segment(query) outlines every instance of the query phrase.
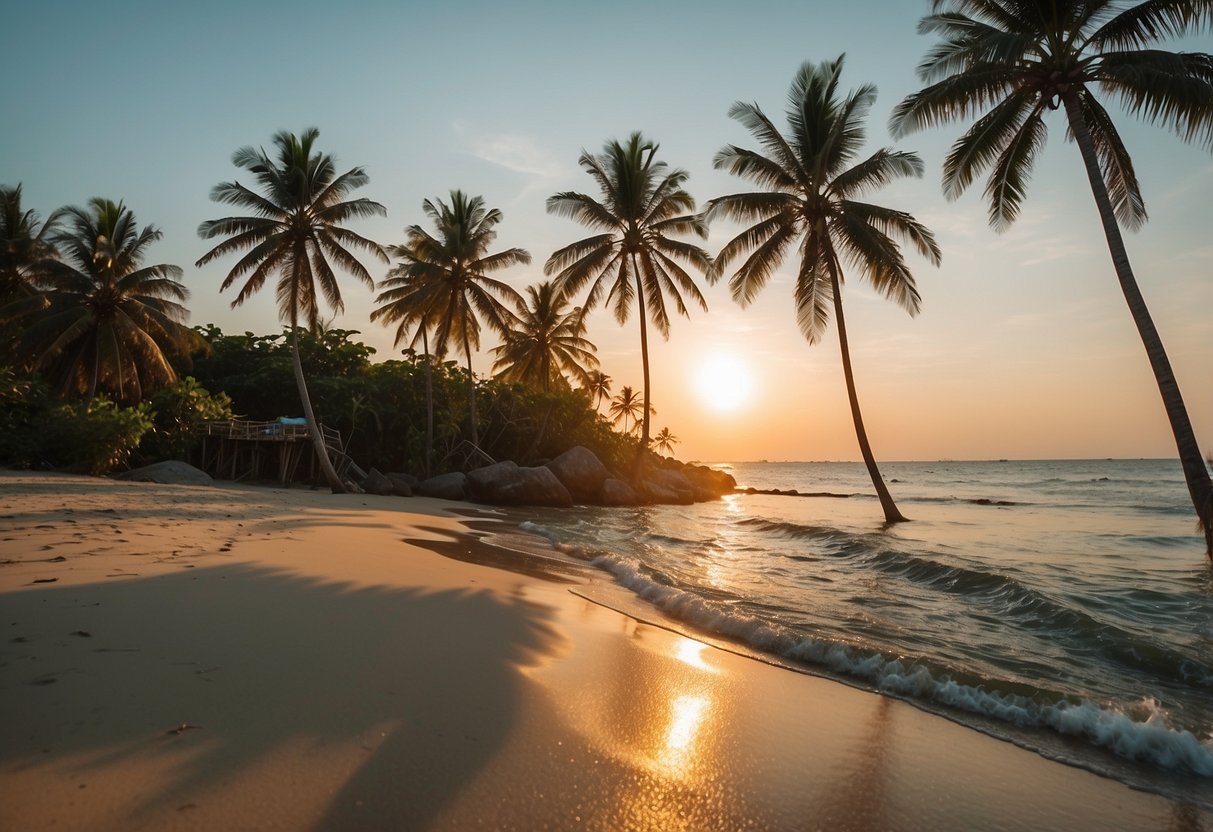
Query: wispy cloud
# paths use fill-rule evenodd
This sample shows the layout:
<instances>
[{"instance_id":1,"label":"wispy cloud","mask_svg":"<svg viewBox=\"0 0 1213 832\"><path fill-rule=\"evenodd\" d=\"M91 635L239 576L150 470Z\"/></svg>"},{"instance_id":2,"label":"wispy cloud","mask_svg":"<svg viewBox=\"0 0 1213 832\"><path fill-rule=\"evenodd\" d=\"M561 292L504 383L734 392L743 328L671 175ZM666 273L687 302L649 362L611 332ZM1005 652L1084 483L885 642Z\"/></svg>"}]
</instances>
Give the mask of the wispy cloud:
<instances>
[{"instance_id":1,"label":"wispy cloud","mask_svg":"<svg viewBox=\"0 0 1213 832\"><path fill-rule=\"evenodd\" d=\"M536 191L550 191L554 184L569 176L569 170L554 154L542 148L536 139L528 136L505 133L479 133L464 123L456 121L451 127L459 142L476 158L528 177L520 196Z\"/></svg>"}]
</instances>

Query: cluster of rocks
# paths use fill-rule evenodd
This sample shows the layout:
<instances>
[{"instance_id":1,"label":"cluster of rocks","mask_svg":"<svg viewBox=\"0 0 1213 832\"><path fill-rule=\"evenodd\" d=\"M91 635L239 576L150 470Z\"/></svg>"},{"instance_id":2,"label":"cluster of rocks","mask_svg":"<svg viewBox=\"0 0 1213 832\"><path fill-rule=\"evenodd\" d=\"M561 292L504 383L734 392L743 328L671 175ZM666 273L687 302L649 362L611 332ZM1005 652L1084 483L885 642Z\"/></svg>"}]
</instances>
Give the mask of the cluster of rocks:
<instances>
[{"instance_id":1,"label":"cluster of rocks","mask_svg":"<svg viewBox=\"0 0 1213 832\"><path fill-rule=\"evenodd\" d=\"M634 484L613 476L592 451L579 445L542 466L522 467L511 461L500 462L465 473L459 472L443 474L424 480L405 474L383 474L372 468L361 485L362 490L372 494L408 496L416 495L456 500L469 500L487 504L567 507L575 503L614 506L654 504L685 504L716 499L737 487L732 475L703 466L685 465L680 468L648 467Z\"/></svg>"}]
</instances>

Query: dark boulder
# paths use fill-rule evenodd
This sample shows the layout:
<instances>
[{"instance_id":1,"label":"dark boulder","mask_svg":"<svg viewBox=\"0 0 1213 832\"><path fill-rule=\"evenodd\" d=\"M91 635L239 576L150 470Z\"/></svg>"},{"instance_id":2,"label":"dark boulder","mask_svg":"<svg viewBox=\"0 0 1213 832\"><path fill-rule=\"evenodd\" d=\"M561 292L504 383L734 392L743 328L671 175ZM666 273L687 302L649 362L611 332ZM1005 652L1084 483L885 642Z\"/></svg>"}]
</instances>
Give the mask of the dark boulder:
<instances>
[{"instance_id":1,"label":"dark boulder","mask_svg":"<svg viewBox=\"0 0 1213 832\"><path fill-rule=\"evenodd\" d=\"M521 505L567 507L572 505L572 497L568 490L548 467L524 468L511 461L505 461L468 472L467 483L469 496L476 501L497 505Z\"/></svg>"},{"instance_id":2,"label":"dark boulder","mask_svg":"<svg viewBox=\"0 0 1213 832\"><path fill-rule=\"evenodd\" d=\"M607 478L603 483L596 497L596 503L605 506L632 506L639 505L642 501L639 494L627 483L614 478Z\"/></svg>"},{"instance_id":3,"label":"dark boulder","mask_svg":"<svg viewBox=\"0 0 1213 832\"><path fill-rule=\"evenodd\" d=\"M393 492L393 484L391 479L376 469L372 467L365 478L361 483L361 487L366 493L376 495L391 495Z\"/></svg>"},{"instance_id":4,"label":"dark boulder","mask_svg":"<svg viewBox=\"0 0 1213 832\"><path fill-rule=\"evenodd\" d=\"M607 469L593 452L582 446L576 446L545 464L576 499L594 500L609 476Z\"/></svg>"},{"instance_id":5,"label":"dark boulder","mask_svg":"<svg viewBox=\"0 0 1213 832\"><path fill-rule=\"evenodd\" d=\"M732 493L736 488L736 481L734 477L726 472L699 465L687 465L682 469L682 473L694 488L711 494L709 499L714 498L726 493Z\"/></svg>"},{"instance_id":6,"label":"dark boulder","mask_svg":"<svg viewBox=\"0 0 1213 832\"><path fill-rule=\"evenodd\" d=\"M422 496L453 500L463 500L467 498L467 475L461 472L453 472L432 477L419 483L416 489L416 493Z\"/></svg>"},{"instance_id":7,"label":"dark boulder","mask_svg":"<svg viewBox=\"0 0 1213 832\"><path fill-rule=\"evenodd\" d=\"M386 475L392 484L392 494L403 497L409 497L413 496L414 490L419 484L418 478L408 474L394 473L390 472Z\"/></svg>"}]
</instances>

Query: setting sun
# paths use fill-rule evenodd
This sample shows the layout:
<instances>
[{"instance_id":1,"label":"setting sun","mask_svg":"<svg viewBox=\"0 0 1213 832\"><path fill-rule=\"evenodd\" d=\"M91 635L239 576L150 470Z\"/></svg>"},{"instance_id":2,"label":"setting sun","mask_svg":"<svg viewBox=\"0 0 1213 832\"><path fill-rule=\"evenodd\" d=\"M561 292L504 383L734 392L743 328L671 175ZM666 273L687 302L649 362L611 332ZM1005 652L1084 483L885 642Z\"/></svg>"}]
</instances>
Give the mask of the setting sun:
<instances>
[{"instance_id":1,"label":"setting sun","mask_svg":"<svg viewBox=\"0 0 1213 832\"><path fill-rule=\"evenodd\" d=\"M733 354L716 354L707 356L698 367L695 378L695 391L702 402L716 410L725 411L737 410L750 400L752 389L751 370Z\"/></svg>"}]
</instances>

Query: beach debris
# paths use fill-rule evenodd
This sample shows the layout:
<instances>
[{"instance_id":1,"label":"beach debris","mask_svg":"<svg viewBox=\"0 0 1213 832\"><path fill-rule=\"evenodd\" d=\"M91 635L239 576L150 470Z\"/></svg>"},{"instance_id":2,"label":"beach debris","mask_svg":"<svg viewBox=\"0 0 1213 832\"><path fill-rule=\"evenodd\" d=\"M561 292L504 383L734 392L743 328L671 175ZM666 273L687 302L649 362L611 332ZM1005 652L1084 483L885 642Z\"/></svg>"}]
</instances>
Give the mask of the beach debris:
<instances>
[{"instance_id":1,"label":"beach debris","mask_svg":"<svg viewBox=\"0 0 1213 832\"><path fill-rule=\"evenodd\" d=\"M78 630L73 632L69 634L71 635L86 638L91 638L92 634L85 630Z\"/></svg>"},{"instance_id":2,"label":"beach debris","mask_svg":"<svg viewBox=\"0 0 1213 832\"><path fill-rule=\"evenodd\" d=\"M32 580L31 585L36 584L57 582L60 579L56 578L40 578Z\"/></svg>"},{"instance_id":3,"label":"beach debris","mask_svg":"<svg viewBox=\"0 0 1213 832\"><path fill-rule=\"evenodd\" d=\"M165 732L166 735L178 735L191 730L197 730L201 728L201 726L193 725L186 722L183 722L178 725L170 729Z\"/></svg>"},{"instance_id":4,"label":"beach debris","mask_svg":"<svg viewBox=\"0 0 1213 832\"><path fill-rule=\"evenodd\" d=\"M55 683L58 681L58 676L53 673L48 673L31 680L29 684L43 686Z\"/></svg>"}]
</instances>

